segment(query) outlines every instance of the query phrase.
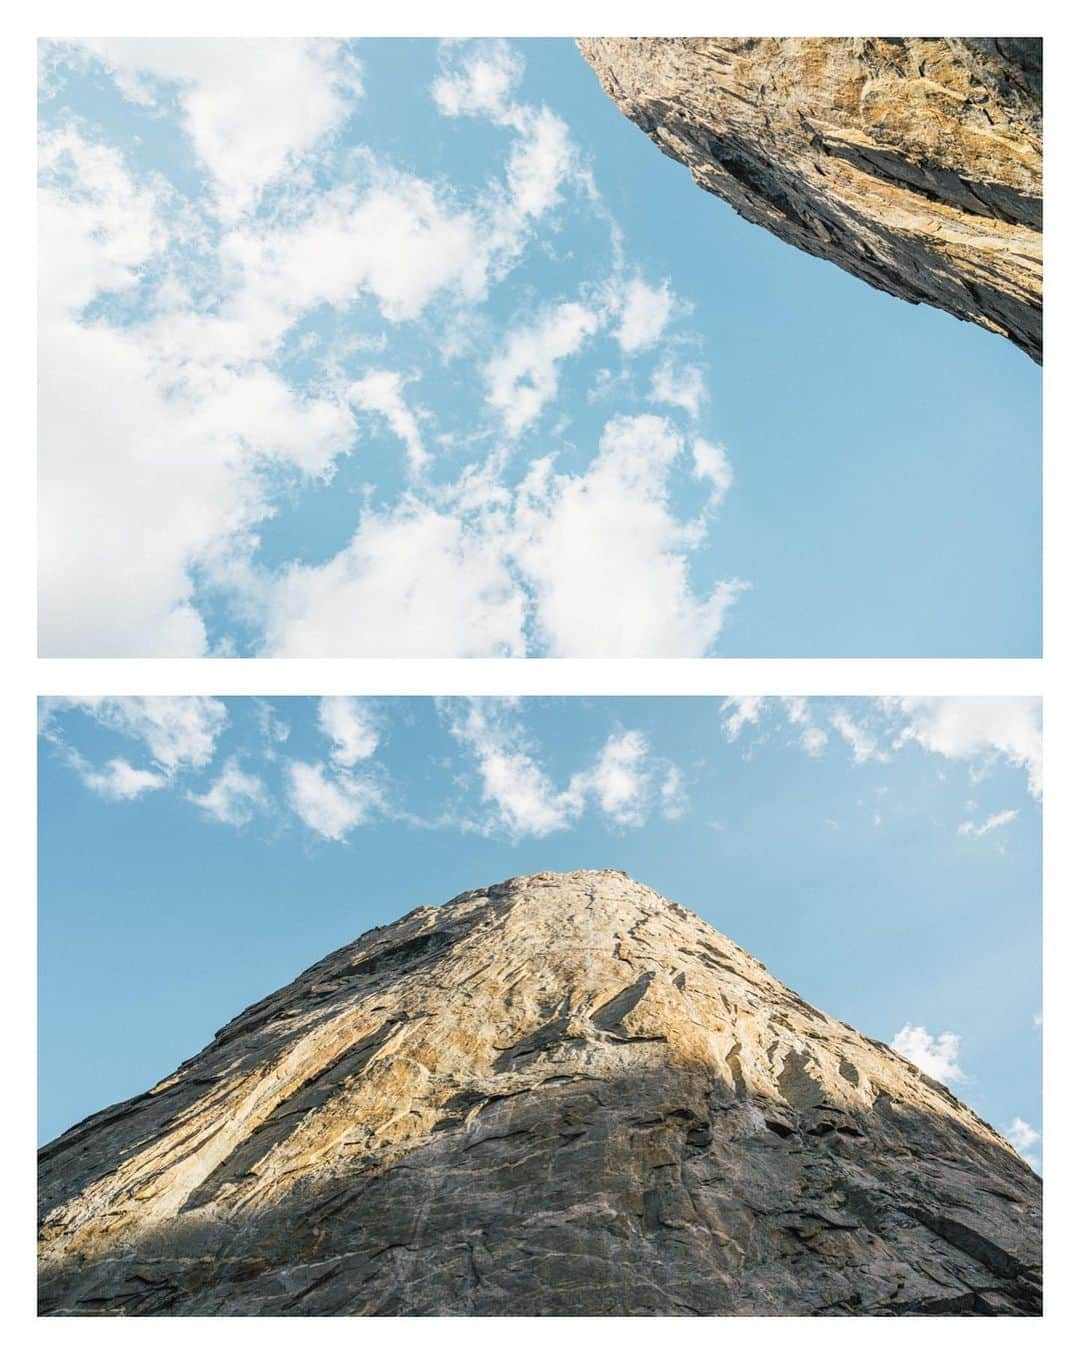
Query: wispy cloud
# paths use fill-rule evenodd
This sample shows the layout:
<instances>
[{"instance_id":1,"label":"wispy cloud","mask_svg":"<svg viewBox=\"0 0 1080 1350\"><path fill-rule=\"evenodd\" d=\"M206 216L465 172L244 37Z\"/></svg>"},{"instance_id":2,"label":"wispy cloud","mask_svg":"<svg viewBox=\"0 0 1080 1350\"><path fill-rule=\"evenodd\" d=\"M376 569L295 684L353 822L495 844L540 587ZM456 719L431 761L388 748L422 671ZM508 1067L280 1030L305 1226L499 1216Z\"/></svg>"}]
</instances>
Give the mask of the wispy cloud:
<instances>
[{"instance_id":1,"label":"wispy cloud","mask_svg":"<svg viewBox=\"0 0 1080 1350\"><path fill-rule=\"evenodd\" d=\"M854 762L859 765L866 763L871 760L887 761L888 755L878 749L878 743L874 736L866 727L855 721L847 711L841 708L833 712L830 722L850 748Z\"/></svg>"},{"instance_id":2,"label":"wispy cloud","mask_svg":"<svg viewBox=\"0 0 1080 1350\"><path fill-rule=\"evenodd\" d=\"M761 696L736 696L724 699L720 707L721 714L724 718L724 732L729 741L736 740L746 726L757 724L762 711L766 704L766 699Z\"/></svg>"},{"instance_id":3,"label":"wispy cloud","mask_svg":"<svg viewBox=\"0 0 1080 1350\"><path fill-rule=\"evenodd\" d=\"M970 821L963 821L958 828L958 834L965 836L980 837L990 832L998 829L1014 821L1020 814L1018 810L1012 809L999 812L990 816L980 824Z\"/></svg>"},{"instance_id":4,"label":"wispy cloud","mask_svg":"<svg viewBox=\"0 0 1080 1350\"><path fill-rule=\"evenodd\" d=\"M685 790L677 766L653 752L645 735L637 730L620 730L610 734L589 766L573 773L564 787L559 787L540 762L539 751L528 736L516 705L508 700L448 701L443 708L451 734L470 752L480 776L482 798L492 806L492 814L477 825L486 832L501 830L513 837L541 837L570 828L590 806L620 827L641 827L655 809L669 819L677 818L685 807Z\"/></svg>"},{"instance_id":5,"label":"wispy cloud","mask_svg":"<svg viewBox=\"0 0 1080 1350\"><path fill-rule=\"evenodd\" d=\"M258 776L244 772L239 766L237 760L231 757L224 765L220 773L203 793L188 792L188 799L202 810L209 818L228 825L241 826L250 822L258 808L264 804L266 795L263 782Z\"/></svg>"}]
</instances>

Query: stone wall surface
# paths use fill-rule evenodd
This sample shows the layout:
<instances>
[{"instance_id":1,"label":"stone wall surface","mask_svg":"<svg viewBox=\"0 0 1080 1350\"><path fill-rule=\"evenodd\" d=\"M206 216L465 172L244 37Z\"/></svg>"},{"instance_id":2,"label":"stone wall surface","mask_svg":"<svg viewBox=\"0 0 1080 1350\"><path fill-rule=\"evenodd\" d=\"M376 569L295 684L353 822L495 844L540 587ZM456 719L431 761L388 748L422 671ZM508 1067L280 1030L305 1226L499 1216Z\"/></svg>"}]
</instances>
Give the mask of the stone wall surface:
<instances>
[{"instance_id":1,"label":"stone wall surface","mask_svg":"<svg viewBox=\"0 0 1080 1350\"><path fill-rule=\"evenodd\" d=\"M229 1023L206 1048L145 1094L89 1117L40 1152L40 1308L46 1314L996 1314L1040 1311L1041 1182L1010 1146L953 1095L899 1055L812 1007L700 918L619 872L540 873L464 894L440 907L425 906L334 953Z\"/></svg>"},{"instance_id":2,"label":"stone wall surface","mask_svg":"<svg viewBox=\"0 0 1080 1350\"><path fill-rule=\"evenodd\" d=\"M1042 49L1037 38L598 38L579 38L580 49L619 108L669 155L687 166L697 184L728 201L743 217L817 257L832 261L872 285L911 302L926 303L1004 335L1038 361L1042 352Z\"/></svg>"}]
</instances>

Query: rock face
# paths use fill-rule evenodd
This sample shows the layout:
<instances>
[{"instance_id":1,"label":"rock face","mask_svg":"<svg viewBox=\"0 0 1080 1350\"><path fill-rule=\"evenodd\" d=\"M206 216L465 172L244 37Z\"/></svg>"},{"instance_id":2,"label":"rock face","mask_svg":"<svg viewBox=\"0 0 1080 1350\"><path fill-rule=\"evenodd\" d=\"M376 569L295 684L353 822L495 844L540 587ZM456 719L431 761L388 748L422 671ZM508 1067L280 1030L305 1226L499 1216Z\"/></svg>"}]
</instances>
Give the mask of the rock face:
<instances>
[{"instance_id":1,"label":"rock face","mask_svg":"<svg viewBox=\"0 0 1080 1350\"><path fill-rule=\"evenodd\" d=\"M907 301L928 303L1008 337L1036 360L1042 360L1042 53L1039 38L580 38L579 47L616 103L665 153L687 165L696 183L728 201L745 219Z\"/></svg>"},{"instance_id":2,"label":"rock face","mask_svg":"<svg viewBox=\"0 0 1080 1350\"><path fill-rule=\"evenodd\" d=\"M739 948L692 914L618 872L540 873L462 895L440 908L424 907L334 953L224 1027L208 1047L147 1093L89 1118L41 1151L40 1307L47 1314L1031 1314L1039 1311L1041 1182L1011 1148L957 1099L894 1052L806 1004Z\"/></svg>"}]
</instances>

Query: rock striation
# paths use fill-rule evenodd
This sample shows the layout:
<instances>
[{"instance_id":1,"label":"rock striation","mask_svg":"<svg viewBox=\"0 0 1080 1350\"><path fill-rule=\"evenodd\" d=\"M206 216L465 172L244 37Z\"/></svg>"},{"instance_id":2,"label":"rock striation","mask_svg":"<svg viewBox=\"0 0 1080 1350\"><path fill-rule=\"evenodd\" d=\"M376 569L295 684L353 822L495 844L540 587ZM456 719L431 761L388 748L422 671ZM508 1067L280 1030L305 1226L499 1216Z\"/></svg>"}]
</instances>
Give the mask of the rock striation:
<instances>
[{"instance_id":1,"label":"rock striation","mask_svg":"<svg viewBox=\"0 0 1080 1350\"><path fill-rule=\"evenodd\" d=\"M910 302L930 304L1008 337L1038 362L1042 351L1042 51L1038 38L599 38L579 39L579 47L613 100L664 152L687 166L697 184L728 201L743 217L817 257L832 261L870 284Z\"/></svg>"},{"instance_id":2,"label":"rock striation","mask_svg":"<svg viewBox=\"0 0 1080 1350\"><path fill-rule=\"evenodd\" d=\"M86 1119L40 1152L40 1309L45 1314L416 1314L1034 1314L1040 1311L1041 1182L1008 1144L950 1093L896 1053L810 1006L697 916L616 871L535 874L463 894L440 908L423 907L337 951L229 1023L205 1049L145 1094Z\"/></svg>"}]
</instances>

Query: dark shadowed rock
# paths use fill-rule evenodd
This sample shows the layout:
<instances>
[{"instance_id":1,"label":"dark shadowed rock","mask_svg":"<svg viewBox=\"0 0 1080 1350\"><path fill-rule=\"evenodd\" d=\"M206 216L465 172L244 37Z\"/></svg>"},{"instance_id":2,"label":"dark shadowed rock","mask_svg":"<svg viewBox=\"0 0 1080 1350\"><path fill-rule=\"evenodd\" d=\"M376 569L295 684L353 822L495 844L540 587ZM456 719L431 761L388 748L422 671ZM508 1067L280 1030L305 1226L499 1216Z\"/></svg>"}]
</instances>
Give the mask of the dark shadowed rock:
<instances>
[{"instance_id":1,"label":"dark shadowed rock","mask_svg":"<svg viewBox=\"0 0 1080 1350\"><path fill-rule=\"evenodd\" d=\"M746 220L904 300L928 303L1008 337L1038 361L1042 348L1042 40L1032 38L581 38L578 44L613 100L665 153L685 164L698 184L728 201Z\"/></svg>"},{"instance_id":2,"label":"dark shadowed rock","mask_svg":"<svg viewBox=\"0 0 1080 1350\"><path fill-rule=\"evenodd\" d=\"M146 1094L87 1119L40 1152L40 1309L49 1314L1027 1314L1039 1312L1041 1181L1007 1144L950 1093L895 1053L809 1006L739 948L688 911L616 871L526 876L414 912L336 952L223 1028L209 1046Z\"/></svg>"}]
</instances>

